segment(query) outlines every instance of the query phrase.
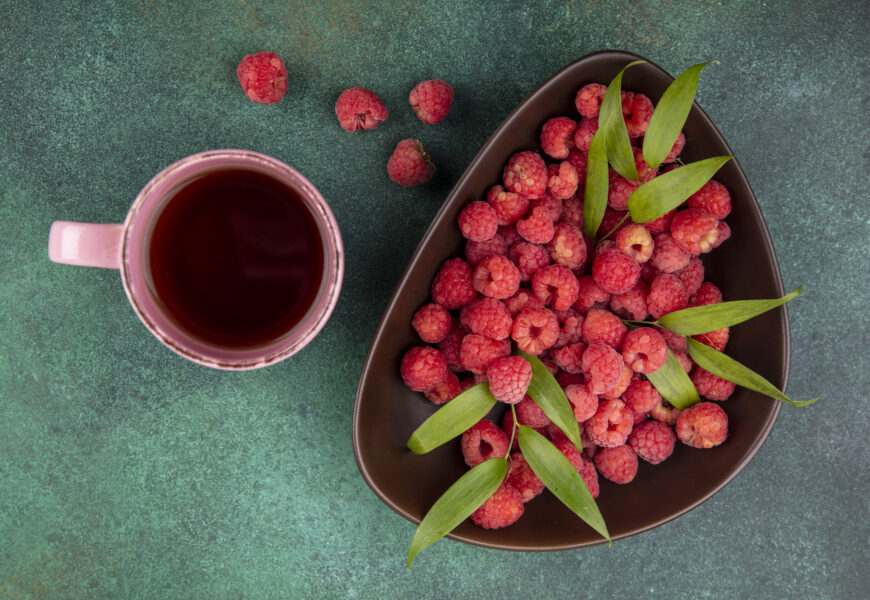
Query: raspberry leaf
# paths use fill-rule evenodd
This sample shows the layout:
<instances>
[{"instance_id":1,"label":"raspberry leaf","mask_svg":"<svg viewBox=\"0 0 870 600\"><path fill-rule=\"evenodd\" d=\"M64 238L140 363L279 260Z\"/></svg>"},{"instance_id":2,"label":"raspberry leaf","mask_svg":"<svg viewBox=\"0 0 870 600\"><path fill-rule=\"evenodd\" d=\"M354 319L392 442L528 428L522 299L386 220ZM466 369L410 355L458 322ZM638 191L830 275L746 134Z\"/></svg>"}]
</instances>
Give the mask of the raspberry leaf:
<instances>
[{"instance_id":1,"label":"raspberry leaf","mask_svg":"<svg viewBox=\"0 0 870 600\"><path fill-rule=\"evenodd\" d=\"M471 387L445 404L434 413L415 430L407 442L407 447L416 454L426 453L460 435L487 415L497 401L490 392L487 384L484 382Z\"/></svg>"},{"instance_id":2,"label":"raspberry leaf","mask_svg":"<svg viewBox=\"0 0 870 600\"><path fill-rule=\"evenodd\" d=\"M461 523L483 504L497 489L506 476L508 467L506 459L499 457L487 460L472 468L456 481L432 506L418 526L409 547L407 562L409 569L417 555L424 549L437 541Z\"/></svg>"},{"instance_id":3,"label":"raspberry leaf","mask_svg":"<svg viewBox=\"0 0 870 600\"><path fill-rule=\"evenodd\" d=\"M647 374L647 378L665 400L678 409L683 410L699 402L700 398L691 380L671 350L669 348L667 361L655 372Z\"/></svg>"},{"instance_id":4,"label":"raspberry leaf","mask_svg":"<svg viewBox=\"0 0 870 600\"><path fill-rule=\"evenodd\" d=\"M607 89L599 111L599 130L603 132L605 146L609 163L619 174L628 179L633 180L639 179L635 163L634 156L622 111L621 90L621 83L623 74L629 67L646 62L640 60L629 63L614 77Z\"/></svg>"},{"instance_id":5,"label":"raspberry leaf","mask_svg":"<svg viewBox=\"0 0 870 600\"><path fill-rule=\"evenodd\" d=\"M688 348L689 355L699 367L715 375L748 389L755 391L793 406L800 407L809 405L817 401L819 397L805 401L796 401L792 400L775 386L760 375L725 354L698 341L690 338Z\"/></svg>"},{"instance_id":6,"label":"raspberry leaf","mask_svg":"<svg viewBox=\"0 0 870 600\"><path fill-rule=\"evenodd\" d=\"M743 322L788 302L798 295L802 289L801 285L783 298L775 299L744 300L730 301L678 310L663 316L655 323L675 333L687 336L695 335L714 331Z\"/></svg>"},{"instance_id":7,"label":"raspberry leaf","mask_svg":"<svg viewBox=\"0 0 870 600\"><path fill-rule=\"evenodd\" d=\"M552 423L556 425L578 449L582 451L582 446L578 424L571 405L557 381L550 371L536 356L517 350L517 354L527 360L532 366L532 378L528 388L527 393L542 410Z\"/></svg>"},{"instance_id":8,"label":"raspberry leaf","mask_svg":"<svg viewBox=\"0 0 870 600\"><path fill-rule=\"evenodd\" d=\"M628 198L627 205L634 222L643 223L655 220L680 205L712 178L715 173L734 156L717 156L682 166L658 176L636 188Z\"/></svg>"},{"instance_id":9,"label":"raspberry leaf","mask_svg":"<svg viewBox=\"0 0 870 600\"><path fill-rule=\"evenodd\" d=\"M657 168L666 158L675 143L691 109L697 89L700 75L703 68L711 63L719 61L713 60L690 67L677 77L668 87L657 104L649 122L643 141L643 154L645 162L653 169Z\"/></svg>"},{"instance_id":10,"label":"raspberry leaf","mask_svg":"<svg viewBox=\"0 0 870 600\"><path fill-rule=\"evenodd\" d=\"M600 129L594 135L591 141L588 154L583 209L583 230L589 238L594 240L607 206L609 178L608 173L608 167L604 136Z\"/></svg>"},{"instance_id":11,"label":"raspberry leaf","mask_svg":"<svg viewBox=\"0 0 870 600\"><path fill-rule=\"evenodd\" d=\"M533 471L556 497L591 527L610 542L610 536L597 505L582 477L567 458L546 438L527 426L520 424L518 437L519 445L524 457Z\"/></svg>"}]
</instances>

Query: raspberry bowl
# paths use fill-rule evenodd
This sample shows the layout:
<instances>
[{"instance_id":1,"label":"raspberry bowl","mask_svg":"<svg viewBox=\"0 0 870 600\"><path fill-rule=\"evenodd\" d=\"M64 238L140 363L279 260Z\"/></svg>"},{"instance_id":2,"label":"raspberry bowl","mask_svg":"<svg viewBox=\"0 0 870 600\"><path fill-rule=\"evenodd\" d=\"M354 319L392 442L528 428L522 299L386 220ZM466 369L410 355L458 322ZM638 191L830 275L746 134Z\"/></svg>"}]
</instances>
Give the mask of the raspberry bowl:
<instances>
[{"instance_id":1,"label":"raspberry bowl","mask_svg":"<svg viewBox=\"0 0 870 600\"><path fill-rule=\"evenodd\" d=\"M438 407L404 385L398 369L404 352L420 343L411 323L417 309L427 303L433 278L444 260L463 255L464 241L456 221L467 203L485 198L490 187L500 182L504 165L517 152L540 149L540 128L548 119L573 112L575 92L589 82L609 82L627 63L644 58L627 52L601 51L576 60L553 75L520 103L485 143L445 201L411 259L388 304L374 336L359 381L353 417L354 450L361 474L383 503L414 523L419 523L436 499L467 470L457 439L427 454L415 455L405 446L411 433ZM602 478L598 504L613 540L649 530L684 514L713 495L738 474L753 457L772 428L780 407L780 402L740 387L723 406L729 418L729 437L720 447L698 450L679 443L670 459L655 467L643 461L633 482L621 486ZM703 260L708 279L718 285L727 300L782 297L783 289L774 250L756 198L737 160L730 160L714 177L730 190L734 209L729 217L733 238ZM527 506L523 518L504 529L484 530L465 520L448 537L484 547L522 551L571 550L605 541L547 491ZM788 320L783 306L732 330L727 353L782 389L786 384L789 360ZM695 103L683 129L687 141L681 157L688 162L733 153L709 117ZM656 103L673 78L648 60L624 72L623 89L644 93Z\"/></svg>"}]
</instances>

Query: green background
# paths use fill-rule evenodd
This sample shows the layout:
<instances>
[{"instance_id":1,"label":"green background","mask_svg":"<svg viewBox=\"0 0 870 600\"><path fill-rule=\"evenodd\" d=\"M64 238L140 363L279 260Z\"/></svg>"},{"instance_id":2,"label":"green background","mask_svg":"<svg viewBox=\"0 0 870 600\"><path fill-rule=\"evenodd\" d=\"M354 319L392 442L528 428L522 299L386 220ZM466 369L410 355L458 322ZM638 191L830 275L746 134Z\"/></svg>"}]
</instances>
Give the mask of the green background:
<instances>
[{"instance_id":1,"label":"green background","mask_svg":"<svg viewBox=\"0 0 870 600\"><path fill-rule=\"evenodd\" d=\"M859 598L870 586L867 417L868 285L868 113L867 2L757 2L389 2L306 3L298 2L28 2L0 1L0 598L402 598L501 597ZM586 53L608 48L638 52L675 74L701 60L720 59L702 75L698 99L735 150L757 194L776 246L786 290L803 283L806 292L790 305L793 357L788 392L794 398L824 397L807 410L784 407L769 438L750 465L720 493L692 512L655 530L606 546L558 553L510 554L444 540L424 552L409 572L403 558L415 527L379 502L358 473L351 446L351 416L357 380L372 333L394 285L441 201L488 136L517 103L557 69ZM327 327L304 351L277 366L249 373L216 372L187 362L163 347L144 329L127 303L117 272L52 265L45 252L53 219L119 223L139 190L157 171L188 154L219 147L243 147L275 156L300 169L326 196L343 230L348 263L342 296ZM233 71L243 55L264 50L277 51L289 65L289 93L279 105L258 105L244 98ZM376 130L349 135L338 127L332 106L341 89L358 85L375 90L390 109L390 118ZM429 184L405 190L387 180L384 165L398 139L419 136L433 153L439 172ZM436 127L420 124L406 103L416 81L439 77L454 85L457 99L448 118Z\"/></svg>"}]
</instances>

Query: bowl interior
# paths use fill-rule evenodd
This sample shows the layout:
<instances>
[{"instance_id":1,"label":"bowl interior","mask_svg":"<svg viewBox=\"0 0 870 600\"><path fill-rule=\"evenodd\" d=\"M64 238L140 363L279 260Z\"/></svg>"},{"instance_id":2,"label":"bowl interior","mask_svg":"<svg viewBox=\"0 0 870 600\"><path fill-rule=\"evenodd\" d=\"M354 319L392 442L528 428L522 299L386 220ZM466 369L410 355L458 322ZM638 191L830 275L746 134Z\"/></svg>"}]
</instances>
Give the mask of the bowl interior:
<instances>
[{"instance_id":1,"label":"bowl interior","mask_svg":"<svg viewBox=\"0 0 870 600\"><path fill-rule=\"evenodd\" d=\"M450 193L409 263L383 315L362 370L355 403L353 427L354 448L359 467L369 486L389 507L417 524L437 498L466 471L457 439L426 455L417 456L404 447L411 433L437 408L421 395L406 388L398 374L402 354L420 342L410 325L414 311L429 300L430 285L439 267L446 259L463 255L464 244L455 222L462 207L470 201L484 198L489 187L501 182L502 168L512 154L527 149L539 150L539 129L548 118L575 114L574 99L577 89L590 82L608 83L627 62L642 58L625 52L605 51L583 57L553 75L516 108L488 140ZM704 501L734 477L755 453L772 426L779 409L779 402L739 387L723 406L730 420L730 435L725 444L711 450L696 450L678 443L673 456L656 467L641 461L636 479L621 487L601 478L599 506L613 539L637 533L671 520ZM734 210L726 219L732 230L732 238L705 258L705 278L720 287L726 300L781 297L782 285L772 245L755 197L737 161L732 159L714 177L730 190ZM488 531L465 521L449 537L482 546L514 550L559 550L599 543L603 540L548 492L526 504L524 516L511 527ZM786 311L778 308L732 330L727 353L781 387L787 379L789 345ZM681 158L689 162L716 155L733 154L712 122L696 103L684 128L687 142ZM656 103L673 78L656 65L648 62L628 69L623 79L623 89L645 93Z\"/></svg>"}]
</instances>

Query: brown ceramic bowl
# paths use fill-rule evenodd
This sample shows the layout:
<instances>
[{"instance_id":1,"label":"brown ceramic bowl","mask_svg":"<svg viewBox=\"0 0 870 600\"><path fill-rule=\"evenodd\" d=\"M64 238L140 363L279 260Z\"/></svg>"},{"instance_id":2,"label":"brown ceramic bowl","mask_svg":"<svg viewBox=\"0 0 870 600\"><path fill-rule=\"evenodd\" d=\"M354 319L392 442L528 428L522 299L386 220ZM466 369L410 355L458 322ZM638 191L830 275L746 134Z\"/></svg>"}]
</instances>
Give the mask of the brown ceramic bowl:
<instances>
[{"instance_id":1,"label":"brown ceramic bowl","mask_svg":"<svg viewBox=\"0 0 870 600\"><path fill-rule=\"evenodd\" d=\"M437 407L403 385L399 371L400 359L408 349L420 343L409 323L417 308L429 301L430 285L441 263L463 253L464 245L456 223L461 208L470 201L483 199L490 186L501 182L502 167L514 152L539 148L539 130L545 121L555 116L576 114L573 102L577 89L590 82L607 83L627 63L642 57L623 52L605 51L586 56L566 66L541 85L513 111L487 141L453 189L419 245L384 312L362 370L355 403L353 427L354 450L361 473L376 495L400 515L418 524L437 498L466 471L457 439L425 455L415 455L404 446L411 434ZM598 505L614 540L644 531L677 517L700 504L728 483L751 459L771 429L780 407L778 402L739 387L723 407L729 416L729 437L723 445L709 450L695 450L678 442L672 457L656 467L641 461L635 481L621 487L602 478ZM730 191L734 208L727 220L734 236L705 258L706 278L719 286L727 300L779 297L784 293L773 248L756 199L738 162L732 159L715 175ZM466 520L449 535L454 539L491 548L531 551L570 549L600 543L602 539L547 491L527 504L524 516L510 527L485 531ZM778 308L732 330L727 353L783 389L788 375L789 339L786 312ZM696 103L684 128L687 141L682 157L687 162L718 155L733 154L714 124ZM673 78L649 61L627 70L622 89L643 92L656 102ZM701 78L715 77L715 66ZM498 406L492 416L500 421Z\"/></svg>"}]
</instances>

